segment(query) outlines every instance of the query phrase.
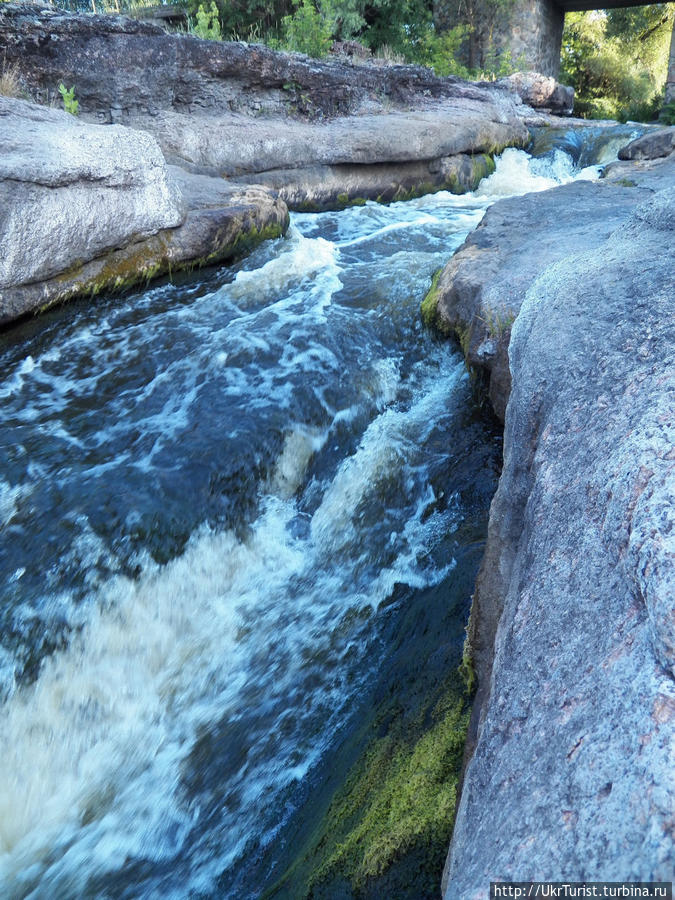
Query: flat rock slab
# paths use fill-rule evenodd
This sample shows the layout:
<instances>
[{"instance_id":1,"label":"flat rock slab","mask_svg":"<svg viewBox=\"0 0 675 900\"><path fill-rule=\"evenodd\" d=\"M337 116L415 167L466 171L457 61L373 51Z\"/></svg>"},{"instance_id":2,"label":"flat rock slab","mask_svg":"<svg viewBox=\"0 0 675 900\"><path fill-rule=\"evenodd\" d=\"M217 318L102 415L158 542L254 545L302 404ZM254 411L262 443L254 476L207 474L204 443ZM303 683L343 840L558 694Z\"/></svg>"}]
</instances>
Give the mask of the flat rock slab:
<instances>
[{"instance_id":1,"label":"flat rock slab","mask_svg":"<svg viewBox=\"0 0 675 900\"><path fill-rule=\"evenodd\" d=\"M187 210L184 221L178 227L161 230L146 239L132 242L87 261L54 278L14 288L1 295L0 324L5 324L33 310L42 309L75 297L123 290L173 272L227 261L245 254L263 240L280 236L287 230L289 220L287 207L274 192L255 185L229 185L221 179L189 174L182 170L171 167L171 177L181 190Z\"/></svg>"},{"instance_id":2,"label":"flat rock slab","mask_svg":"<svg viewBox=\"0 0 675 900\"><path fill-rule=\"evenodd\" d=\"M511 334L509 355L513 386L506 413L503 474L491 510L488 543L475 594L470 632L480 685L474 720L478 740L466 773L444 884L445 900L484 900L492 880L552 880L671 881L674 867L672 816L675 805L675 512L672 501L675 491L675 243L675 188L672 184L641 205L597 247L579 247L541 273L525 291ZM536 246L550 230L543 224L530 235ZM569 199L573 194L563 187L552 192ZM580 186L594 197L596 185Z\"/></svg>"},{"instance_id":3,"label":"flat rock slab","mask_svg":"<svg viewBox=\"0 0 675 900\"><path fill-rule=\"evenodd\" d=\"M530 136L522 122L499 106L466 100L460 107L449 101L437 104L433 110L360 116L313 123L290 119L259 119L242 116L208 117L165 112L155 116L134 119L134 126L150 131L156 138L168 160L214 174L247 177L273 170L306 168L318 165L364 165L398 163L434 159L458 154L493 152L513 143L524 147Z\"/></svg>"},{"instance_id":4,"label":"flat rock slab","mask_svg":"<svg viewBox=\"0 0 675 900\"><path fill-rule=\"evenodd\" d=\"M610 178L593 183L575 182L555 189L497 202L487 212L481 223L444 268L436 284L435 323L441 330L458 335L469 366L487 371L490 379L490 398L496 413L502 420L510 392L510 375L507 352L512 325L528 288L540 274L553 264L580 250L598 248L617 227L626 221L638 205L650 196L663 179L675 178L675 160L652 176L650 168L615 169Z\"/></svg>"}]
</instances>

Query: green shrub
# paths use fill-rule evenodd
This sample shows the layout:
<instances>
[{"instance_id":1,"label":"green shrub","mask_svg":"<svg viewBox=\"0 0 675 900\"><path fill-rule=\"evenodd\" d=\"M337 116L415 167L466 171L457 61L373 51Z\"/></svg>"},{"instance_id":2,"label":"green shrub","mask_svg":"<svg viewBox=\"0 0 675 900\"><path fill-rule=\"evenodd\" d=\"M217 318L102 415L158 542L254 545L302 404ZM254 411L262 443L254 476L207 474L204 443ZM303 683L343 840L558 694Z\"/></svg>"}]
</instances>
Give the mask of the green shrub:
<instances>
[{"instance_id":1,"label":"green shrub","mask_svg":"<svg viewBox=\"0 0 675 900\"><path fill-rule=\"evenodd\" d=\"M655 4L651 7L570 13L566 16L561 57L561 80L575 88L575 112L590 118L648 121L657 116L662 97L675 4Z\"/></svg>"},{"instance_id":2,"label":"green shrub","mask_svg":"<svg viewBox=\"0 0 675 900\"><path fill-rule=\"evenodd\" d=\"M284 49L304 53L311 57L318 58L325 56L330 49L332 42L332 22L328 16L317 9L312 0L303 0L292 15L286 16L282 19L283 37L281 42Z\"/></svg>"},{"instance_id":3,"label":"green shrub","mask_svg":"<svg viewBox=\"0 0 675 900\"><path fill-rule=\"evenodd\" d=\"M222 40L222 32L219 18L218 9L214 0L211 0L210 6L207 8L201 3L197 9L191 31L195 35L200 38L208 40Z\"/></svg>"},{"instance_id":4,"label":"green shrub","mask_svg":"<svg viewBox=\"0 0 675 900\"><path fill-rule=\"evenodd\" d=\"M79 102L75 99L74 94L75 89L73 85L69 90L62 82L58 85L58 90L63 100L65 111L77 117L79 110Z\"/></svg>"},{"instance_id":5,"label":"green shrub","mask_svg":"<svg viewBox=\"0 0 675 900\"><path fill-rule=\"evenodd\" d=\"M660 112L659 118L659 122L667 126L671 126L675 125L675 100L673 100L663 106Z\"/></svg>"}]
</instances>

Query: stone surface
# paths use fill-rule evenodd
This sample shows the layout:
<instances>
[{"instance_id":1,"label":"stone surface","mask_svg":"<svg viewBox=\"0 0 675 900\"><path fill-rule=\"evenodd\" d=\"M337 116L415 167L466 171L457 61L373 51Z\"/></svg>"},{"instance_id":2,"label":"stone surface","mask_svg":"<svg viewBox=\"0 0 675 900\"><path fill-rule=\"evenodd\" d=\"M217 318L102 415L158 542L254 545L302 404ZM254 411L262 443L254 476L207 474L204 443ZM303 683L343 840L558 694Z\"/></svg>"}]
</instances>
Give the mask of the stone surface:
<instances>
[{"instance_id":1,"label":"stone surface","mask_svg":"<svg viewBox=\"0 0 675 900\"><path fill-rule=\"evenodd\" d=\"M264 238L282 233L289 223L286 205L272 192L260 186L232 185L220 179L188 174L179 169L169 170L155 140L148 134L119 126L86 125L65 112L0 97L0 322L5 324L25 314L75 296L125 288L155 276L186 267L219 261L242 253Z\"/></svg>"},{"instance_id":2,"label":"stone surface","mask_svg":"<svg viewBox=\"0 0 675 900\"><path fill-rule=\"evenodd\" d=\"M458 336L469 366L487 372L490 398L497 415L503 420L510 389L510 374L507 355L512 323L517 316L526 291L538 275L554 263L580 250L598 248L608 237L658 185L653 179L675 177L675 164L652 176L649 169L616 169L610 178L595 183L575 182L556 189L498 202L489 209L480 224L444 268L436 285L436 324L441 330Z\"/></svg>"},{"instance_id":3,"label":"stone surface","mask_svg":"<svg viewBox=\"0 0 675 900\"><path fill-rule=\"evenodd\" d=\"M521 99L506 86L436 77L428 68L409 66L356 65L348 61L318 60L240 43L203 41L188 35L169 35L156 26L120 17L73 15L55 9L5 3L0 6L0 39L7 64L19 66L22 81L37 99L52 101L60 80L74 86L82 117L94 122L119 122L154 134L168 160L195 172L248 180L264 172L263 182L281 187L288 170L305 169L306 173L288 175L286 195L298 207L311 208L337 202L338 195L387 198L466 182L466 154L492 153L510 145L523 146L529 141ZM325 186L316 183L320 166L328 178ZM383 166L379 173L367 167Z\"/></svg>"},{"instance_id":4,"label":"stone surface","mask_svg":"<svg viewBox=\"0 0 675 900\"><path fill-rule=\"evenodd\" d=\"M549 266L523 290L522 304L512 329L509 354L513 386L506 414L503 473L491 510L488 543L476 589L469 632L480 686L473 719L475 750L467 768L444 883L445 900L484 900L491 880L672 880L674 864L672 815L675 804L675 685L673 679L675 660L675 418L675 268L674 264L675 194L671 161L641 172L644 186L651 171L654 186L671 182L645 202L598 247L579 247ZM529 225L535 247L545 243L551 227L547 222ZM590 194L619 186L581 185ZM569 187L552 191L572 201Z\"/></svg>"},{"instance_id":5,"label":"stone surface","mask_svg":"<svg viewBox=\"0 0 675 900\"><path fill-rule=\"evenodd\" d=\"M675 125L667 128L651 131L632 141L627 145L619 150L618 156L620 160L635 160L654 159L666 157L675 151Z\"/></svg>"},{"instance_id":6,"label":"stone surface","mask_svg":"<svg viewBox=\"0 0 675 900\"><path fill-rule=\"evenodd\" d=\"M459 154L454 156L426 161L394 164L324 166L315 166L299 169L281 169L255 174L255 181L276 191L291 210L319 210L344 206L369 200L388 202L406 199L436 190L449 190L458 193L474 190L482 178L494 171L494 162L490 156L481 154ZM246 180L247 176L229 181Z\"/></svg>"},{"instance_id":7,"label":"stone surface","mask_svg":"<svg viewBox=\"0 0 675 900\"><path fill-rule=\"evenodd\" d=\"M163 229L147 239L132 242L77 265L53 278L0 291L0 326L30 312L79 296L95 295L105 291L118 291L182 269L222 262L245 254L264 239L279 236L285 232L289 224L287 208L276 194L260 186L230 185L222 180L191 174L172 167L170 174L184 196L187 212L184 222L176 228Z\"/></svg>"},{"instance_id":8,"label":"stone surface","mask_svg":"<svg viewBox=\"0 0 675 900\"><path fill-rule=\"evenodd\" d=\"M488 0L477 0L469 6L462 0L447 0L442 4L435 4L435 22L442 27L451 27L459 23L467 24L471 29L466 45L466 55L464 61L470 68L485 68L498 55L508 54L507 58L521 68L526 67L547 76L558 77L564 17L562 5L552 0L518 0L518 2L497 4Z\"/></svg>"},{"instance_id":9,"label":"stone surface","mask_svg":"<svg viewBox=\"0 0 675 900\"><path fill-rule=\"evenodd\" d=\"M313 119L396 109L416 109L440 99L452 99L460 108L464 101L489 104L501 91L492 85L467 83L455 78L437 78L429 68L410 66L367 66L330 60L313 60L302 55L277 52L263 46L232 42L204 41L190 35L169 35L157 26L118 16L74 15L50 6L4 3L0 7L0 42L7 65L18 64L25 84L43 100L58 99L57 88L59 81L74 85L82 115L110 122L125 116L171 110L184 113L244 113L250 115L294 114Z\"/></svg>"},{"instance_id":10,"label":"stone surface","mask_svg":"<svg viewBox=\"0 0 675 900\"><path fill-rule=\"evenodd\" d=\"M110 128L83 124L70 114L16 100L0 97L0 290L46 279L102 252L179 224L184 220L182 197L168 174L160 149L150 135L117 126Z\"/></svg>"},{"instance_id":11,"label":"stone surface","mask_svg":"<svg viewBox=\"0 0 675 900\"><path fill-rule=\"evenodd\" d=\"M458 154L490 152L510 144L524 145L530 136L520 120L505 114L495 106L466 104L459 108L451 104L438 103L434 109L408 113L397 112L375 116L367 115L315 123L286 119L251 118L242 116L206 117L167 113L135 120L137 125L152 132L170 161L212 174L249 177L272 170L344 165L358 166L425 161Z\"/></svg>"},{"instance_id":12,"label":"stone surface","mask_svg":"<svg viewBox=\"0 0 675 900\"><path fill-rule=\"evenodd\" d=\"M517 72L497 82L518 94L524 103L536 109L546 109L554 113L566 116L572 114L574 103L574 88L558 83L552 76L542 75L536 72Z\"/></svg>"}]
</instances>

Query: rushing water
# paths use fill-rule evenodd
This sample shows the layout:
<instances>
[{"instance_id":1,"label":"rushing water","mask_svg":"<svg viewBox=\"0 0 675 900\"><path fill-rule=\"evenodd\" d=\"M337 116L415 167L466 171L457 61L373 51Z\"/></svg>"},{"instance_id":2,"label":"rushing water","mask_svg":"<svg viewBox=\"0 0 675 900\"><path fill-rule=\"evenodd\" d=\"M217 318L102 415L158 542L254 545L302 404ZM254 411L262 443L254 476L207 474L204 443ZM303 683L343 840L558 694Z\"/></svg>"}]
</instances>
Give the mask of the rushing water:
<instances>
[{"instance_id":1,"label":"rushing water","mask_svg":"<svg viewBox=\"0 0 675 900\"><path fill-rule=\"evenodd\" d=\"M417 311L433 270L446 261L495 196L537 189L578 176L570 157L557 150L535 161L509 150L475 196L440 194L385 208L372 204L338 213L293 216L288 237L264 246L238 266L122 298L73 305L17 327L0 336L1 372L0 565L4 596L0 611L0 759L0 896L13 898L224 896L215 887L221 874L244 866L251 847L270 844L294 809L294 791L327 754L387 647L377 636L382 607L402 585L416 590L453 580L455 533L467 515L466 482L448 483L448 457L469 453L459 431L471 388L459 354L424 333Z\"/></svg>"}]
</instances>

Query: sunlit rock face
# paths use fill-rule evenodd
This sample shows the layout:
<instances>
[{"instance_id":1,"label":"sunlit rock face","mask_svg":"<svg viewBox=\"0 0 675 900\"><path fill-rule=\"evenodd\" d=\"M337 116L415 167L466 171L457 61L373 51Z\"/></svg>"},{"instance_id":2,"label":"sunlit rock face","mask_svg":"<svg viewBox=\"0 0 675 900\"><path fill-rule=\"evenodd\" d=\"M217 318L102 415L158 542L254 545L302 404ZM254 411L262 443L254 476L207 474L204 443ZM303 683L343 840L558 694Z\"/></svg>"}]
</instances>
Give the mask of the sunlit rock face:
<instances>
[{"instance_id":1,"label":"sunlit rock face","mask_svg":"<svg viewBox=\"0 0 675 900\"><path fill-rule=\"evenodd\" d=\"M244 184L229 185L222 180L192 174L167 166L156 140L149 134L122 126L103 126L84 123L67 113L18 100L0 98L0 201L0 325L71 297L122 289L160 274L237 256L266 237L280 235L288 225L288 209L272 190Z\"/></svg>"},{"instance_id":2,"label":"sunlit rock face","mask_svg":"<svg viewBox=\"0 0 675 900\"><path fill-rule=\"evenodd\" d=\"M504 469L491 511L488 546L478 581L470 631L480 683L474 726L475 751L467 769L443 890L445 898L487 898L490 880L671 880L673 863L670 825L675 798L673 778L675 539L672 498L675 487L675 427L671 410L675 384L674 266L675 195L672 157L653 178L655 187L669 179L671 186L655 193L597 247L577 250L544 270L526 290L512 329L508 354L512 384L505 425ZM542 240L547 229L532 229Z\"/></svg>"},{"instance_id":3,"label":"sunlit rock face","mask_svg":"<svg viewBox=\"0 0 675 900\"><path fill-rule=\"evenodd\" d=\"M108 249L180 224L184 217L182 196L168 175L162 153L152 136L118 126L110 128L85 124L70 114L17 100L0 97L0 142L4 150L0 159L1 225L0 289L33 282L61 273L79 261L89 259Z\"/></svg>"}]
</instances>

